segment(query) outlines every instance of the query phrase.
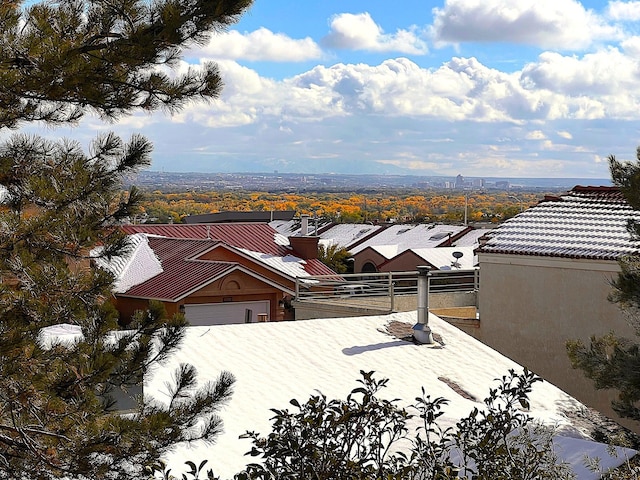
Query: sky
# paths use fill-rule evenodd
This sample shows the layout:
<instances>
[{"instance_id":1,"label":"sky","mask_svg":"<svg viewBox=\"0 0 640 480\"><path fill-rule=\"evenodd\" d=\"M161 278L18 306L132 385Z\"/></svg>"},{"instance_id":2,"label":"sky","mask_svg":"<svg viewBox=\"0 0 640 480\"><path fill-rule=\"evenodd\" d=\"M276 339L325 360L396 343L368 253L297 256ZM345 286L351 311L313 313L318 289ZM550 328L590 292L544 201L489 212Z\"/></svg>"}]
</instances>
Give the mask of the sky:
<instances>
[{"instance_id":1,"label":"sky","mask_svg":"<svg viewBox=\"0 0 640 480\"><path fill-rule=\"evenodd\" d=\"M108 128L124 136L141 132L155 144L151 171L218 172L361 173L490 177L609 178L607 156L633 161L640 141L640 1L568 0L408 0L393 2L378 0L256 0L248 12L227 31L214 35L206 45L188 50L179 69L217 61L226 87L219 98L209 103L192 103L177 114L137 114L109 126L89 117L72 131L47 131L47 135L65 135L85 140Z\"/></svg>"}]
</instances>

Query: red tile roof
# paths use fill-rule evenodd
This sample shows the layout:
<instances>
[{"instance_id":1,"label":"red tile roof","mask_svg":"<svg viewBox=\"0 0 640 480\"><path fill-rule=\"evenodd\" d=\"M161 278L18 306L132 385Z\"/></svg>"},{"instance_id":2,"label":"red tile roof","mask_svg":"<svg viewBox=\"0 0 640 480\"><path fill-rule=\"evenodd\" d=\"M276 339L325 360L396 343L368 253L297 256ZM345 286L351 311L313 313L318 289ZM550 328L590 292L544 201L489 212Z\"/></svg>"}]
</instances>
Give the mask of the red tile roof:
<instances>
[{"instance_id":1,"label":"red tile roof","mask_svg":"<svg viewBox=\"0 0 640 480\"><path fill-rule=\"evenodd\" d=\"M317 259L311 259L307 260L304 266L304 270L311 276L327 275L331 275L335 276L337 274L327 266Z\"/></svg>"},{"instance_id":2,"label":"red tile roof","mask_svg":"<svg viewBox=\"0 0 640 480\"><path fill-rule=\"evenodd\" d=\"M152 224L128 225L121 227L126 234L144 233L173 238L204 239L218 240L235 247L268 254L284 256L292 252L287 246L276 243L276 235L279 235L277 231L267 224L249 223L234 223L230 224ZM287 242L283 236L282 241Z\"/></svg>"},{"instance_id":3,"label":"red tile roof","mask_svg":"<svg viewBox=\"0 0 640 480\"><path fill-rule=\"evenodd\" d=\"M231 225L213 225L209 232L211 237L224 237L227 241L202 238L184 238L190 236L197 237L208 232L204 225L139 225L122 227L127 234L142 232L149 234L148 242L162 264L163 272L129 289L120 295L129 297L150 298L175 302L236 269L245 267L235 262L228 262L196 260L197 257L214 248L226 245L242 254L242 249L255 252L254 248L261 248L260 255L247 255L250 259L275 271L284 277L292 280L295 276L304 271L308 275L336 275L333 271L317 259L303 261L292 256L289 248L275 243L274 230L265 225L235 224ZM279 269L283 265L292 265L296 263L299 269ZM286 256L284 263L269 261L269 257L275 260ZM173 235L173 237L157 236L162 235Z\"/></svg>"},{"instance_id":4,"label":"red tile roof","mask_svg":"<svg viewBox=\"0 0 640 480\"><path fill-rule=\"evenodd\" d=\"M486 235L487 242L480 248L480 252L593 259L614 260L623 254L632 253L640 253L640 242L632 241L626 226L630 217L640 221L640 212L633 210L617 187L577 186L561 197L547 197L537 205L510 219Z\"/></svg>"},{"instance_id":5,"label":"red tile roof","mask_svg":"<svg viewBox=\"0 0 640 480\"><path fill-rule=\"evenodd\" d=\"M156 299L172 301L177 301L191 292L204 286L214 280L236 268L237 264L226 262L196 261L190 260L216 246L219 242L207 240L172 239L160 237L149 237L149 244L162 263L163 272L142 283L131 288L121 295L125 296Z\"/></svg>"}]
</instances>

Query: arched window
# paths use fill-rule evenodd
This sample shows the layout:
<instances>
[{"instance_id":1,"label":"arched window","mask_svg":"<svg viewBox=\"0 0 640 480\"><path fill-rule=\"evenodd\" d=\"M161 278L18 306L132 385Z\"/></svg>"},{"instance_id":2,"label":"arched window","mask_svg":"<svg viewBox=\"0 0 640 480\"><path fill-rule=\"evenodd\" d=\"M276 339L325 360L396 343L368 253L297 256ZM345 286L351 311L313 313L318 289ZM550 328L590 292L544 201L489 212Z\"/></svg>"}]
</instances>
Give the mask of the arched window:
<instances>
[{"instance_id":1,"label":"arched window","mask_svg":"<svg viewBox=\"0 0 640 480\"><path fill-rule=\"evenodd\" d=\"M377 271L377 269L374 263L367 261L362 267L362 273L376 273Z\"/></svg>"}]
</instances>

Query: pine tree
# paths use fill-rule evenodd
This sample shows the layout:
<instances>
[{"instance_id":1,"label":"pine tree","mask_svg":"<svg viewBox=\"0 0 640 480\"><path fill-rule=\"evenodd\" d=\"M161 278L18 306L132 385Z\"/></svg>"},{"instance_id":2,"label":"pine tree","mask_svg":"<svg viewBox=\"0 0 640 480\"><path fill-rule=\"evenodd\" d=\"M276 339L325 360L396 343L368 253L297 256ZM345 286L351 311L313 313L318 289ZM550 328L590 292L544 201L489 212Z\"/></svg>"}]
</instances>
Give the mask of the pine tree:
<instances>
[{"instance_id":1,"label":"pine tree","mask_svg":"<svg viewBox=\"0 0 640 480\"><path fill-rule=\"evenodd\" d=\"M619 398L611 404L613 409L622 417L640 421L640 409L636 406L640 398L640 345L636 340L620 337L613 332L603 337L592 337L589 347L578 341L567 342L568 355L574 368L580 368L588 378L592 379L597 389L617 389ZM619 260L620 272L612 282L613 289L608 299L617 304L626 314L636 331L636 335L640 335L640 254L623 255ZM635 210L640 210L640 146L636 152L637 162L621 162L616 160L614 156L609 156L609 165L614 185L618 186L629 204ZM631 218L626 226L633 241L640 241L640 222Z\"/></svg>"},{"instance_id":2,"label":"pine tree","mask_svg":"<svg viewBox=\"0 0 640 480\"><path fill-rule=\"evenodd\" d=\"M141 195L135 188L122 193L122 178L150 164L151 142L135 134L126 142L112 134L100 135L85 153L79 143L69 140L51 141L17 132L6 134L36 121L50 126L74 124L89 112L109 121L137 111L178 110L191 100L215 98L223 85L215 64L181 74L169 72L186 46L206 40L208 32L224 29L245 12L253 0L117 0L62 0L23 7L20 2L0 2L0 124L6 139L0 146L0 184L3 188L0 206L0 462L0 479L92 478L137 478L175 442L200 438L212 441L221 426L215 410L230 396L234 377L224 372L216 382L196 389L196 372L187 364L174 374L175 384L167 386L168 400L139 399L139 406L126 416L114 410L113 394L140 383L145 372L160 363L181 341L185 325L184 317L167 318L158 304L139 314L126 331L118 330L117 315L109 300L113 276L91 266L90 252L108 258L124 254L129 246L115 225L134 212ZM83 335L73 342L47 344L42 337L43 328L63 323L77 326Z\"/></svg>"}]
</instances>

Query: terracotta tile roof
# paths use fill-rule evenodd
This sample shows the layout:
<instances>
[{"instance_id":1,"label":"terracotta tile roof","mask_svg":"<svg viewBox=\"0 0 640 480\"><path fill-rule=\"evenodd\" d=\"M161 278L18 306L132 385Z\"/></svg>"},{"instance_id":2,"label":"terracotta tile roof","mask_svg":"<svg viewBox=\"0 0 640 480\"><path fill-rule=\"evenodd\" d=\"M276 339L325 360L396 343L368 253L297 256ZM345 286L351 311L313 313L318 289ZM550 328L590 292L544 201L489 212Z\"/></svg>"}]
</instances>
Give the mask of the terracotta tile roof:
<instances>
[{"instance_id":1,"label":"terracotta tile roof","mask_svg":"<svg viewBox=\"0 0 640 480\"><path fill-rule=\"evenodd\" d=\"M488 233L486 237L487 242L480 248L480 252L593 259L614 260L623 254L640 252L640 242L632 241L626 226L630 217L640 221L640 212L634 211L626 201L619 189L615 187L594 187L577 186L561 197L547 197L537 205L516 216Z\"/></svg>"},{"instance_id":2,"label":"terracotta tile roof","mask_svg":"<svg viewBox=\"0 0 640 480\"><path fill-rule=\"evenodd\" d=\"M173 238L207 239L218 240L235 247L267 254L284 256L292 252L287 246L289 241L269 225L257 223L231 223L227 224L152 224L128 225L121 227L126 234L143 233Z\"/></svg>"},{"instance_id":3,"label":"terracotta tile roof","mask_svg":"<svg viewBox=\"0 0 640 480\"><path fill-rule=\"evenodd\" d=\"M162 264L163 271L151 278L123 292L124 296L155 299L171 301L177 301L196 289L200 288L236 268L237 264L227 262L197 261L191 259L205 252L219 244L217 241L209 240L178 239L159 237L149 237L148 241L150 246L159 258Z\"/></svg>"}]
</instances>

